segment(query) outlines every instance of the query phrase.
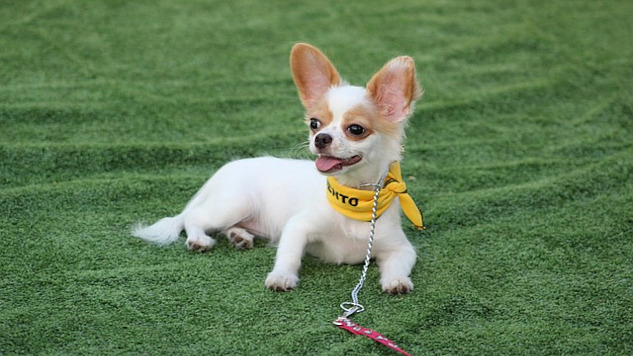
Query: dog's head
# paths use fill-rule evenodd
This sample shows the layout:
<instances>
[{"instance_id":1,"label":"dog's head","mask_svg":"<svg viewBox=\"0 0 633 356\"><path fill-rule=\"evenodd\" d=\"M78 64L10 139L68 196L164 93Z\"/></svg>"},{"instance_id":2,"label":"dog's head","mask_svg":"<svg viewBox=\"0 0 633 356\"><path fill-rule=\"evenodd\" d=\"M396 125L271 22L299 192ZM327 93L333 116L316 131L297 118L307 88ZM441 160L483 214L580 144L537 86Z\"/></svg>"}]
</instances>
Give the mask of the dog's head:
<instances>
[{"instance_id":1,"label":"dog's head","mask_svg":"<svg viewBox=\"0 0 633 356\"><path fill-rule=\"evenodd\" d=\"M336 175L343 179L353 177L349 183L360 181L374 182L380 173L386 171L390 163L400 160L404 130L407 120L413 111L415 102L422 94L416 78L414 61L409 57L403 56L392 59L372 77L365 88L349 85L342 80L336 69L327 57L316 48L307 44L299 43L292 48L290 59L292 74L302 102L306 110L306 121L310 130L310 151L317 155L316 166L319 171L328 175Z\"/></svg>"}]
</instances>

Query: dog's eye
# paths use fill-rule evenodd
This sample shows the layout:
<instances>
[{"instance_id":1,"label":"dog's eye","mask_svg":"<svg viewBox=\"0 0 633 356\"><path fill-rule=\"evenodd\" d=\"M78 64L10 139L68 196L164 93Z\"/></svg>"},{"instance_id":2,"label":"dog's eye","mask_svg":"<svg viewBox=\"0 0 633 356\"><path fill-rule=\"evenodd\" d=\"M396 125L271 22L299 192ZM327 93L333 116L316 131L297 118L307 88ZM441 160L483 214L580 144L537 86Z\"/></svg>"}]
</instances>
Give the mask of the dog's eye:
<instances>
[{"instance_id":1,"label":"dog's eye","mask_svg":"<svg viewBox=\"0 0 633 356\"><path fill-rule=\"evenodd\" d=\"M355 124L351 125L348 128L349 133L355 136L359 136L365 133L365 129L362 126Z\"/></svg>"},{"instance_id":2,"label":"dog's eye","mask_svg":"<svg viewBox=\"0 0 633 356\"><path fill-rule=\"evenodd\" d=\"M321 125L320 121L319 120L315 118L311 118L310 121L310 125L309 123L310 128L314 130L318 129Z\"/></svg>"}]
</instances>

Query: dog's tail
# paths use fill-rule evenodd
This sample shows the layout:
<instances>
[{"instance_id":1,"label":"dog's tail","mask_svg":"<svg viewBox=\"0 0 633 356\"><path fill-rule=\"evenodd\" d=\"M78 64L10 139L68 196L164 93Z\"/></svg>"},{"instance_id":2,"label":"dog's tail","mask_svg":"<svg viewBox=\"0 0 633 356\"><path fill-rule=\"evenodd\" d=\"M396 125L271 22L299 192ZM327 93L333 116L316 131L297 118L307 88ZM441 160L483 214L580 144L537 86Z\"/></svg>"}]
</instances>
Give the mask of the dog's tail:
<instances>
[{"instance_id":1,"label":"dog's tail","mask_svg":"<svg viewBox=\"0 0 633 356\"><path fill-rule=\"evenodd\" d=\"M173 217L167 217L159 220L151 226L145 226L140 223L133 228L132 233L133 236L140 238L148 242L160 245L166 245L172 243L178 239L181 231L184 229L184 214L180 214Z\"/></svg>"}]
</instances>

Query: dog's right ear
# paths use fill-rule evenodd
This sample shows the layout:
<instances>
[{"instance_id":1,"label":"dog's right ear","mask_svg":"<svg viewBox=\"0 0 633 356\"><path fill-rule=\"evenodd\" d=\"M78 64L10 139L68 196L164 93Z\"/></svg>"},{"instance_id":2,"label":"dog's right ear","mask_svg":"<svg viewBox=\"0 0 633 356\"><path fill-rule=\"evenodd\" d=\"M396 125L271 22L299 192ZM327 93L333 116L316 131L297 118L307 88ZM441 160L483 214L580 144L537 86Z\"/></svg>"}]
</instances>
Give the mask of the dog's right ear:
<instances>
[{"instance_id":1,"label":"dog's right ear","mask_svg":"<svg viewBox=\"0 0 633 356\"><path fill-rule=\"evenodd\" d=\"M305 108L308 109L315 107L326 92L332 87L337 86L341 83L341 79L336 69L327 57L323 53L313 46L303 43L298 43L292 47L290 58L290 62L293 78L298 90L300 98Z\"/></svg>"}]
</instances>

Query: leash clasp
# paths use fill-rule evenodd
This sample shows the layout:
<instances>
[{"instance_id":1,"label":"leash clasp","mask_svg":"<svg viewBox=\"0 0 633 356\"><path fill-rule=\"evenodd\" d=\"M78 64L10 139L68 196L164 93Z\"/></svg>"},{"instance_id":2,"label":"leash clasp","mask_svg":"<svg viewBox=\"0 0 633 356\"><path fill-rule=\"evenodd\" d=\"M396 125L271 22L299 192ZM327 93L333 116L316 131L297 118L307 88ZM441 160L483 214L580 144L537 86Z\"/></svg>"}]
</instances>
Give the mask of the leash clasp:
<instances>
[{"instance_id":1,"label":"leash clasp","mask_svg":"<svg viewBox=\"0 0 633 356\"><path fill-rule=\"evenodd\" d=\"M365 310L364 306L358 303L352 302L345 302L340 304L341 309L343 309L344 313L342 317L343 318L348 318L353 314L362 312Z\"/></svg>"}]
</instances>

